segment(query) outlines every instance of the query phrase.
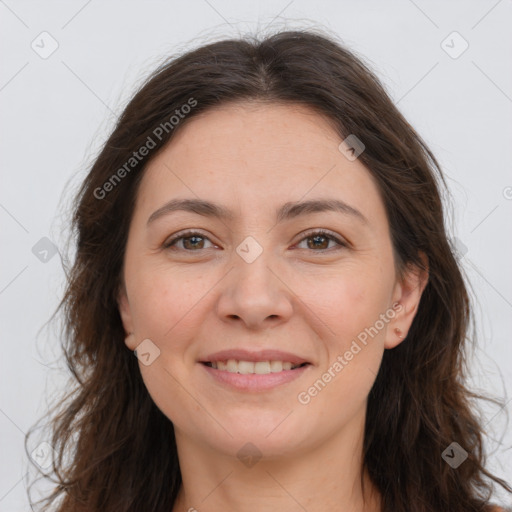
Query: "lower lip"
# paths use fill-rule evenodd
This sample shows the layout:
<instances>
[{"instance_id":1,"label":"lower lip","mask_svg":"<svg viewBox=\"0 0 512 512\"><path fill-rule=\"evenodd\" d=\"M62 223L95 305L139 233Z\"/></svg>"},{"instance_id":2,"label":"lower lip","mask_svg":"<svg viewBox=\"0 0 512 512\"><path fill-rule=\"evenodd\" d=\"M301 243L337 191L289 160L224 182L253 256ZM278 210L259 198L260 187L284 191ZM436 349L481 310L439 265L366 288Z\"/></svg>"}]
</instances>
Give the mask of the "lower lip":
<instances>
[{"instance_id":1,"label":"lower lip","mask_svg":"<svg viewBox=\"0 0 512 512\"><path fill-rule=\"evenodd\" d=\"M271 389L283 384L288 383L300 377L311 366L310 364L291 370L284 370L279 372L264 374L245 374L233 373L226 371L215 369L206 365L199 363L208 373L214 379L218 382L241 391L252 391L256 392Z\"/></svg>"}]
</instances>

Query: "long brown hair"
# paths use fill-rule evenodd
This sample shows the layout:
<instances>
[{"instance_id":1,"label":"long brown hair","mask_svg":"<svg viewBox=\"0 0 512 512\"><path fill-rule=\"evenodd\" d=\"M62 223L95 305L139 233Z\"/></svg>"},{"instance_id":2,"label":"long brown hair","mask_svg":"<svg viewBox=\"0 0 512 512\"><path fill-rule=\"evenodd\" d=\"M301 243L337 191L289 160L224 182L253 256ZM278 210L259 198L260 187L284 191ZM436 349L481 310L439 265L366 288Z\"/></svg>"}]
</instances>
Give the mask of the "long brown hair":
<instances>
[{"instance_id":1,"label":"long brown hair","mask_svg":"<svg viewBox=\"0 0 512 512\"><path fill-rule=\"evenodd\" d=\"M43 510L60 497L58 512L85 511L171 511L182 482L172 422L156 407L141 378L137 358L127 349L117 301L127 236L137 191L145 167L188 120L211 107L234 101L258 101L306 105L330 120L342 139L353 133L366 147L359 157L376 179L388 216L398 273L411 264L424 269L419 253L427 255L429 279L406 341L386 352L368 400L364 440L364 465L381 494L383 512L476 512L488 509L495 481L512 493L510 485L486 471L482 423L473 411L472 398L486 398L470 391L464 384L467 372L466 351L472 323L471 300L445 228L441 188L447 188L436 158L397 109L370 68L333 38L313 31L285 31L263 38L244 38L211 43L167 61L154 72L129 102L78 192L72 223L76 237L76 253L59 311L64 313L63 351L76 385L51 411L52 445L58 455L53 464L56 485ZM455 441L468 453L468 458L455 470L441 455ZM152 146L144 159L130 160L142 146Z\"/></svg>"}]
</instances>

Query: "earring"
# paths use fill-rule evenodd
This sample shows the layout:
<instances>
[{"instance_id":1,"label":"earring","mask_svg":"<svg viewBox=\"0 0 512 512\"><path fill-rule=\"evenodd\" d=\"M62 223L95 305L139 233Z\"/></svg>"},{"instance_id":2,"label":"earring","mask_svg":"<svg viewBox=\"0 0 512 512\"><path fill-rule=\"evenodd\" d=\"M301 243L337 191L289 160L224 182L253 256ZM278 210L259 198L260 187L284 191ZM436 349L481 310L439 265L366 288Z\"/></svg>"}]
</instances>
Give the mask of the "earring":
<instances>
[{"instance_id":1,"label":"earring","mask_svg":"<svg viewBox=\"0 0 512 512\"><path fill-rule=\"evenodd\" d=\"M396 335L397 335L399 339L402 339L403 337L402 332L399 328L395 328L394 331Z\"/></svg>"}]
</instances>

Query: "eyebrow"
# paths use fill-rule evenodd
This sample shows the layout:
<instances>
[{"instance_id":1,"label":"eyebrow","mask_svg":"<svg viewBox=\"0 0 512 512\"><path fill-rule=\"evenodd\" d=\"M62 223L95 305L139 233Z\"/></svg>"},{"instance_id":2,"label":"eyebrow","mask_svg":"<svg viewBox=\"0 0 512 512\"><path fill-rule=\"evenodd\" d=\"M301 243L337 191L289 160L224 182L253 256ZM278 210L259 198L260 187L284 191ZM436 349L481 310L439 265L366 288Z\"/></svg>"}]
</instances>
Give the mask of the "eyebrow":
<instances>
[{"instance_id":1,"label":"eyebrow","mask_svg":"<svg viewBox=\"0 0 512 512\"><path fill-rule=\"evenodd\" d=\"M368 224L367 218L358 210L343 201L336 199L318 199L306 201L290 202L285 203L277 210L276 214L277 224L297 217L320 212L327 212L331 211L351 216L358 220L364 224ZM207 217L211 217L229 221L234 219L235 216L233 212L223 206L206 200L198 199L173 199L152 213L147 222L148 225L157 219L174 212L179 211L185 211L195 213Z\"/></svg>"}]
</instances>

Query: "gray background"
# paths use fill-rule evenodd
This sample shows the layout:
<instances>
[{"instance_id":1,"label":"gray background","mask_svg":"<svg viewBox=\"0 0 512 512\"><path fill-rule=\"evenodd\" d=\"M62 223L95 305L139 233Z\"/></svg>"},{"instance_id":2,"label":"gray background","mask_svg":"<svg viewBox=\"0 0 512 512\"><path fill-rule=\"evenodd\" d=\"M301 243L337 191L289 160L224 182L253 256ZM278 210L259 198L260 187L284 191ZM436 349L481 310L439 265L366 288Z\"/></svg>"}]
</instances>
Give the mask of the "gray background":
<instances>
[{"instance_id":1,"label":"gray background","mask_svg":"<svg viewBox=\"0 0 512 512\"><path fill-rule=\"evenodd\" d=\"M43 327L55 309L63 290L64 273L60 255L65 255L69 201L136 85L167 56L220 37L288 28L324 27L340 37L376 71L402 112L427 142L445 170L452 196L453 211L448 207L447 225L476 298L477 346L469 356L472 389L503 398L506 408L481 403L490 470L510 482L512 473L512 432L508 430L507 415L511 410L512 356L512 252L511 223L512 201L511 149L512 137L512 1L324 1L293 0L248 2L229 0L192 0L188 2L143 1L0 1L0 37L2 52L0 75L1 134L0 165L1 172L0 207L2 262L0 268L1 343L0 386L0 511L28 511L25 485L35 472L28 463L23 446L24 435L63 389L67 378L56 329ZM511 504L512 498L497 490L494 501ZM28 446L33 451L44 438ZM47 447L37 448L43 457Z\"/></svg>"}]
</instances>

